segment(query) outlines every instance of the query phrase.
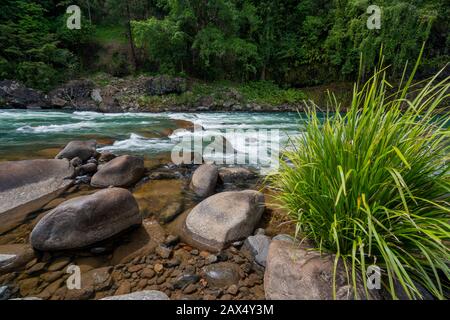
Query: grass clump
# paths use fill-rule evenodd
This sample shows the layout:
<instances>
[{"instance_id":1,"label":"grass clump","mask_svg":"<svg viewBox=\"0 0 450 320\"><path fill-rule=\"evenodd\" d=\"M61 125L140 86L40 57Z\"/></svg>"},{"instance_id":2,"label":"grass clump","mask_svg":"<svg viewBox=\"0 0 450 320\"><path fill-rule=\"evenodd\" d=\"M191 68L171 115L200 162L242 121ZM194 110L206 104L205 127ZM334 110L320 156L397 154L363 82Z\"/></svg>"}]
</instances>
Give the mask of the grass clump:
<instances>
[{"instance_id":1,"label":"grass clump","mask_svg":"<svg viewBox=\"0 0 450 320\"><path fill-rule=\"evenodd\" d=\"M444 299L448 291L449 269L450 210L449 147L448 113L437 115L437 111L449 98L449 77L439 81L437 76L417 86L411 85L418 62L411 77L400 85L400 89L393 95L387 94L392 88L386 79L386 69L379 67L370 80L361 87L355 85L351 106L345 115L338 112L327 114L324 121L320 120L313 105L307 116L308 123L304 134L293 142L293 148L286 152L279 171L268 178L272 185L277 190L279 199L297 224L297 234L313 240L320 252L336 254L336 266L339 260L343 261L356 293L356 278L362 278L368 296L366 271L369 265L375 264L382 269L382 283L393 299L398 299L396 285L400 285L409 299L422 299L419 284L437 298ZM336 112L339 107L336 101Z\"/></svg>"}]
</instances>

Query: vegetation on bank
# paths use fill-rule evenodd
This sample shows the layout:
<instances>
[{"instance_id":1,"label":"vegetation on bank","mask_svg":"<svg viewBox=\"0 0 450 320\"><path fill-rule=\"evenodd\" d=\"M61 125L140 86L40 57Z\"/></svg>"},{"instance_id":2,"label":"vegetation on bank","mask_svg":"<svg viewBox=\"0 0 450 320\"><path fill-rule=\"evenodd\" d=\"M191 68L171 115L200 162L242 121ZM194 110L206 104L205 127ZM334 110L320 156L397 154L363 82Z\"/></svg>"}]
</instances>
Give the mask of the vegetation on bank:
<instances>
[{"instance_id":1,"label":"vegetation on bank","mask_svg":"<svg viewBox=\"0 0 450 320\"><path fill-rule=\"evenodd\" d=\"M323 122L319 119L314 105L308 114L305 135L293 141L292 150L286 152L280 171L269 178L270 182L279 192L279 200L297 223L298 234L314 241L319 251L336 254L335 267L340 259L344 264L352 284L356 287L357 279L362 280L367 291L366 272L369 266L376 265L382 269L382 285L396 299L401 288L408 297L418 299L423 298L420 285L437 298L444 299L448 289L450 250L448 245L450 240L450 220L449 197L450 192L449 133L449 113L436 116L436 111L450 96L450 77L437 81L437 75L423 85L410 100L405 97L417 88L411 86L412 77L404 81L404 85L393 95L388 94L390 86L386 78L386 69L380 66L372 77L361 87L355 85L351 107L345 115L338 113L328 114Z\"/></svg>"},{"instance_id":2,"label":"vegetation on bank","mask_svg":"<svg viewBox=\"0 0 450 320\"><path fill-rule=\"evenodd\" d=\"M382 0L377 3L382 9L382 29L370 31L366 26L369 1L281 0L260 1L246 0L181 1L177 0L95 0L82 1L52 0L40 1L6 0L0 4L0 78L19 80L34 88L49 89L57 83L82 75L104 70L116 76L138 73L165 73L197 78L202 80L243 82L263 80L273 81L284 88L309 86L345 80L353 80L357 77L360 54L364 55L365 61L362 71L367 74L377 62L377 51L382 43L385 48L386 62L393 65L393 75L400 75L405 62L417 56L421 43L428 38L428 44L425 56L428 70L434 70L448 61L449 54L448 17L450 9L445 0ZM71 4L78 4L83 11L82 30L67 30L65 10ZM293 92L288 92L287 99L292 99Z\"/></svg>"}]
</instances>

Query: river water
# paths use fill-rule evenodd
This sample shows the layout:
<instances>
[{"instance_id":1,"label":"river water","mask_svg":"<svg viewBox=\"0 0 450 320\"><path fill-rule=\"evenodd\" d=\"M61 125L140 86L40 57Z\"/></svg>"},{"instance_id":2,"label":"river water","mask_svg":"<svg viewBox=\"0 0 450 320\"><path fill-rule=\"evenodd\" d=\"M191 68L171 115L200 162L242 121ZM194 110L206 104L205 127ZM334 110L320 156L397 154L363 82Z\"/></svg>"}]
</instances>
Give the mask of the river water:
<instances>
[{"instance_id":1,"label":"river water","mask_svg":"<svg viewBox=\"0 0 450 320\"><path fill-rule=\"evenodd\" d=\"M100 151L108 150L118 154L135 154L151 158L163 154L168 155L179 142L181 138L200 136L204 138L213 136L222 135L239 151L239 142L246 141L253 147L260 145L262 140L270 139L270 132L276 134L277 138L276 144L268 144L268 148L280 149L287 145L290 138L300 135L305 121L297 113L245 113L241 112L229 113L132 113L106 114L91 112L35 111L27 110L0 110L0 160L16 160L32 158L44 158L53 157L56 151L72 140L79 139L96 139L100 145ZM195 132L177 131L177 120L185 120L201 126L202 130Z\"/></svg>"}]
</instances>

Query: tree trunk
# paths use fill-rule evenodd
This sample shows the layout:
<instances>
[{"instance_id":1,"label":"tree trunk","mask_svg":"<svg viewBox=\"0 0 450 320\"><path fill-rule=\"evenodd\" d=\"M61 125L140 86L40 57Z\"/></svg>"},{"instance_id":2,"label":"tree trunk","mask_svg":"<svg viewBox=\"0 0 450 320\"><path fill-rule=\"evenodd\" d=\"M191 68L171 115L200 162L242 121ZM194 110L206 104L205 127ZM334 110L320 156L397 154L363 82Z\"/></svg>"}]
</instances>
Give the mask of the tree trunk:
<instances>
[{"instance_id":1,"label":"tree trunk","mask_svg":"<svg viewBox=\"0 0 450 320\"><path fill-rule=\"evenodd\" d=\"M88 15L89 19L91 25L92 24L92 20L91 9L90 0L86 0L88 12Z\"/></svg>"},{"instance_id":2,"label":"tree trunk","mask_svg":"<svg viewBox=\"0 0 450 320\"><path fill-rule=\"evenodd\" d=\"M133 39L131 24L131 16L129 4L129 0L126 0L126 4L127 22L128 35L130 47L132 57L133 67L134 65L134 70L137 70L137 61L136 52Z\"/></svg>"}]
</instances>

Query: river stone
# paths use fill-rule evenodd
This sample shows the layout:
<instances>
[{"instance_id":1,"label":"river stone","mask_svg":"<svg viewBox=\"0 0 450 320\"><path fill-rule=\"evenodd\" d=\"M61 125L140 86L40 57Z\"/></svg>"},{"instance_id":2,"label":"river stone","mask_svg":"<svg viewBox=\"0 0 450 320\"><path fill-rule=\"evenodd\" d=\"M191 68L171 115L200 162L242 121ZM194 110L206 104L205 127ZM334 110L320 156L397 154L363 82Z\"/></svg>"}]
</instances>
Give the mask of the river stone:
<instances>
[{"instance_id":1,"label":"river stone","mask_svg":"<svg viewBox=\"0 0 450 320\"><path fill-rule=\"evenodd\" d=\"M208 283L208 286L212 288L222 288L227 287L234 284L238 284L240 279L239 273L240 269L237 265L227 262L221 262L216 264L208 265L202 269L203 274Z\"/></svg>"},{"instance_id":2,"label":"river stone","mask_svg":"<svg viewBox=\"0 0 450 320\"><path fill-rule=\"evenodd\" d=\"M0 301L5 300L6 300L10 297L10 293L11 294L8 286L0 286Z\"/></svg>"},{"instance_id":3,"label":"river stone","mask_svg":"<svg viewBox=\"0 0 450 320\"><path fill-rule=\"evenodd\" d=\"M34 228L30 238L32 246L36 249L44 251L65 250L85 247L106 239L132 226L141 224L142 220L136 200L128 190L117 188L111 188L99 191L91 195L74 198L63 203L54 209L43 218L39 222Z\"/></svg>"},{"instance_id":4,"label":"river stone","mask_svg":"<svg viewBox=\"0 0 450 320\"><path fill-rule=\"evenodd\" d=\"M164 293L159 291L151 290L146 290L148 291L144 291L136 292L128 294L109 297L107 297L100 300L170 300L168 296Z\"/></svg>"},{"instance_id":5,"label":"river stone","mask_svg":"<svg viewBox=\"0 0 450 320\"><path fill-rule=\"evenodd\" d=\"M56 157L58 159L67 159L71 160L77 157L81 159L82 161L86 161L92 157L96 155L96 145L97 147L96 141L92 140L87 141L73 141L69 142L66 146Z\"/></svg>"},{"instance_id":6,"label":"river stone","mask_svg":"<svg viewBox=\"0 0 450 320\"><path fill-rule=\"evenodd\" d=\"M210 197L198 204L189 214L185 222L184 228L187 236L196 244L214 251L219 251L233 242L243 239L251 235L261 217L264 210L264 195L259 192L251 190L236 192L223 192Z\"/></svg>"},{"instance_id":7,"label":"river stone","mask_svg":"<svg viewBox=\"0 0 450 320\"><path fill-rule=\"evenodd\" d=\"M240 167L226 167L224 168L220 168L219 171L219 176L222 182L227 183L245 182L247 180L254 179L257 175L250 170L246 168Z\"/></svg>"},{"instance_id":8,"label":"river stone","mask_svg":"<svg viewBox=\"0 0 450 320\"><path fill-rule=\"evenodd\" d=\"M35 258L35 254L33 250L30 245L26 244L10 244L6 245L0 245L0 274L7 273L13 271L17 271Z\"/></svg>"},{"instance_id":9,"label":"river stone","mask_svg":"<svg viewBox=\"0 0 450 320\"><path fill-rule=\"evenodd\" d=\"M216 166L211 164L205 164L197 168L194 173L192 177L191 185L191 189L194 191L197 196L205 198L213 194L214 193L218 178L218 170Z\"/></svg>"},{"instance_id":10,"label":"river stone","mask_svg":"<svg viewBox=\"0 0 450 320\"><path fill-rule=\"evenodd\" d=\"M41 208L64 192L72 183L71 177L74 175L74 169L67 160L27 160L25 161L13 161L0 163L0 234L12 229L21 223L25 219L27 215Z\"/></svg>"},{"instance_id":11,"label":"river stone","mask_svg":"<svg viewBox=\"0 0 450 320\"><path fill-rule=\"evenodd\" d=\"M265 295L267 300L333 300L333 280L334 256L320 253L304 247L299 247L290 242L274 240L270 244L264 278L264 287ZM341 300L350 300L354 298L352 286L348 284L343 264L339 263L337 268L336 277L336 299ZM358 292L359 296L365 298L365 293L361 286L358 282Z\"/></svg>"},{"instance_id":12,"label":"river stone","mask_svg":"<svg viewBox=\"0 0 450 320\"><path fill-rule=\"evenodd\" d=\"M101 167L96 174L92 177L91 184L94 187L107 187L111 186L118 187L128 187L134 184L140 180L144 174L145 171L144 162L142 158L126 155L115 158Z\"/></svg>"},{"instance_id":13,"label":"river stone","mask_svg":"<svg viewBox=\"0 0 450 320\"><path fill-rule=\"evenodd\" d=\"M258 264L265 267L266 265L266 261L269 247L271 240L268 236L259 234L257 235L248 237L245 241L243 247L241 248L242 252L249 254L254 260Z\"/></svg>"}]
</instances>

